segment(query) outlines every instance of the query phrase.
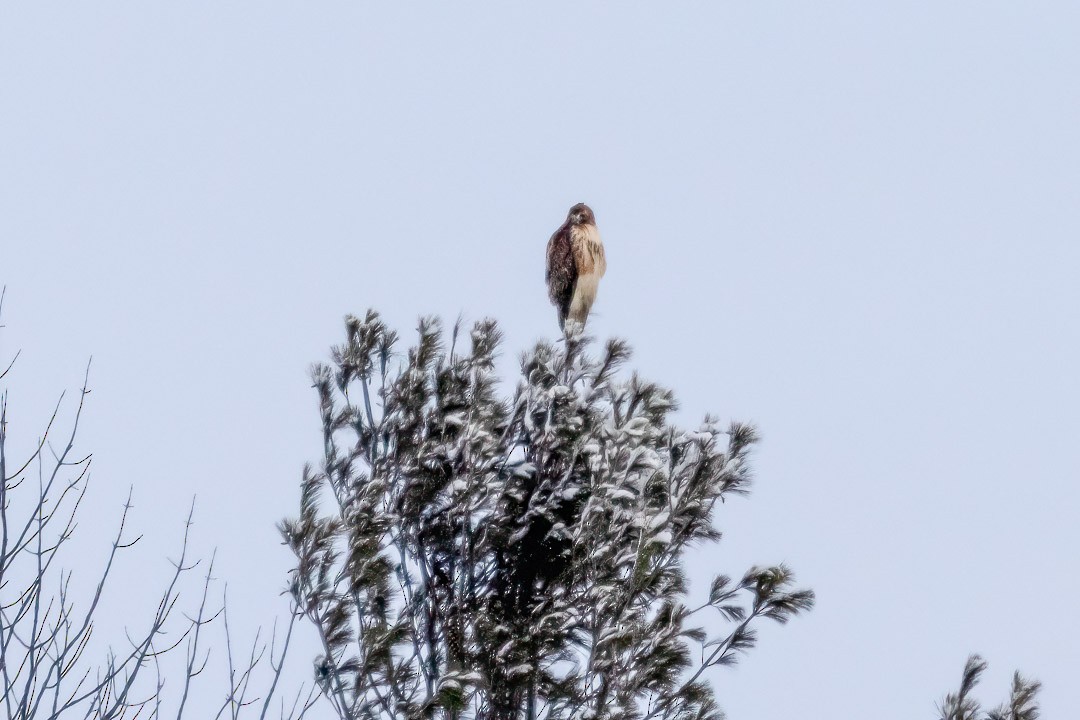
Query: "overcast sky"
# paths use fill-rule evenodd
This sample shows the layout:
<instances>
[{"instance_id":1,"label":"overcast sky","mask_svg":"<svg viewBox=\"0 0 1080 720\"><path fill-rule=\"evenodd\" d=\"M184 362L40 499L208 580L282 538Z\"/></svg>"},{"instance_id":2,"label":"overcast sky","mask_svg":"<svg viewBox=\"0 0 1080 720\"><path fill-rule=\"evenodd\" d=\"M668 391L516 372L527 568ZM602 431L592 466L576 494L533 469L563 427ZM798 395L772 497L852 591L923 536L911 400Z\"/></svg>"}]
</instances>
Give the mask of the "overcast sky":
<instances>
[{"instance_id":1,"label":"overcast sky","mask_svg":"<svg viewBox=\"0 0 1080 720\"><path fill-rule=\"evenodd\" d=\"M686 425L708 412L760 426L755 493L722 507L723 545L692 560L698 581L756 563L788 562L819 597L815 611L774 632L737 668L712 674L723 706L733 718L929 717L973 650L992 662L981 696L1000 701L1014 667L1043 680L1046 717L1072 716L1080 699L1080 527L1080 335L1080 6L1073 2L487 3L100 2L0 5L0 283L7 285L0 351L24 350L11 383L11 434L33 443L59 391L76 389L90 355L92 393L81 447L95 454L94 489L83 536L88 573L102 560L93 527L111 528L129 484L135 486L134 530L147 535L124 576L135 583L110 605L114 623L131 622L180 537L185 506L197 495L196 550L219 549L219 574L246 616L233 621L243 634L281 614L289 557L273 525L297 507L300 467L319 453L317 407L306 369L342 337L342 316L374 306L409 337L418 314L498 318L507 332L505 372L521 349L558 331L543 283L544 245L573 202L594 207L609 263L590 325L594 335L626 337L636 349L634 368L677 391Z\"/></svg>"}]
</instances>

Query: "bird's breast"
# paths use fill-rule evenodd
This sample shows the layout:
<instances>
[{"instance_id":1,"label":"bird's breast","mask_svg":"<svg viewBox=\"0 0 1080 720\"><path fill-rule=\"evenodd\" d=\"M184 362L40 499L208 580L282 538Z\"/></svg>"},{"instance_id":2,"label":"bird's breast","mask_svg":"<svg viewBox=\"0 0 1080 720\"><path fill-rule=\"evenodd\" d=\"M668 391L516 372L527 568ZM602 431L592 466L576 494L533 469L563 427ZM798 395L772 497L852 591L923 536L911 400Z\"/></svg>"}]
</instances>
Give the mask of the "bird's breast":
<instances>
[{"instance_id":1,"label":"bird's breast","mask_svg":"<svg viewBox=\"0 0 1080 720\"><path fill-rule=\"evenodd\" d=\"M571 239L575 263L579 280L585 276L595 275L597 280L606 273L606 261L602 242L595 224L574 226L571 231Z\"/></svg>"}]
</instances>

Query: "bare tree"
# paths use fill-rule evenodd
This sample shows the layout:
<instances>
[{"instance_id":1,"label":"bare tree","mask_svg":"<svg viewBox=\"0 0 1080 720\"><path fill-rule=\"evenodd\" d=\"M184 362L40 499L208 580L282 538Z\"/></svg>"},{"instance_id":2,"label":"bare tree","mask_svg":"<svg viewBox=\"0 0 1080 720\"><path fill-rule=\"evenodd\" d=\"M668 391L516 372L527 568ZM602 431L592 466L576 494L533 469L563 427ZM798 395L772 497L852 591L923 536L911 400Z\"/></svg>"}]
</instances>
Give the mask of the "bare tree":
<instances>
[{"instance_id":1,"label":"bare tree","mask_svg":"<svg viewBox=\"0 0 1080 720\"><path fill-rule=\"evenodd\" d=\"M60 398L39 440L28 454L15 463L9 455L7 382L19 353L0 371L0 557L0 676L3 682L3 712L13 720L68 718L184 717L194 680L208 667L205 629L221 618L229 673L218 717L238 718L244 713L299 719L308 711L317 697L314 686L287 702L272 703L298 614L294 607L280 647L255 640L249 653L235 663L224 607L210 602L214 560L201 573L201 597L193 613L181 610L181 590L201 565L188 554L192 514L188 514L178 557L172 561L172 574L139 632L130 633L98 663L87 658L96 622L108 612L107 593L120 557L140 540L127 534L130 492L114 535L106 545L104 564L88 597L73 592L73 570L63 568L64 553L76 536L77 516L89 487L91 456L76 453L76 438L90 391L85 377L70 426L61 436L58 426L64 398ZM251 692L251 681L259 666L268 666L268 689L260 699ZM171 703L165 703L165 687L176 687ZM0 289L0 311L5 293Z\"/></svg>"},{"instance_id":2,"label":"bare tree","mask_svg":"<svg viewBox=\"0 0 1080 720\"><path fill-rule=\"evenodd\" d=\"M786 566L754 567L734 577L717 576L705 604L688 608L684 555L688 547L720 539L711 519L715 505L749 490L747 455L757 435L747 425L722 426L709 417L695 430L679 429L669 419L676 403L670 391L637 377L619 374L630 353L625 343L610 340L596 359L589 356L590 341L573 331L559 344L541 343L521 358L517 390L501 397L493 365L501 334L490 320L474 325L468 349L459 349L459 326L447 338L433 318L420 321L418 344L398 356L396 335L371 311L364 319L346 318L346 342L333 350L333 366L319 365L312 371L322 415L324 456L319 469L304 471L299 516L282 523L282 534L298 558L291 592L324 646L316 668L318 682L341 718L620 719L721 718L706 673L714 667L732 664L756 643L755 625L765 618L783 623L813 605L812 591L793 588L793 575ZM695 625L703 612L730 623L730 631L714 637Z\"/></svg>"}]
</instances>

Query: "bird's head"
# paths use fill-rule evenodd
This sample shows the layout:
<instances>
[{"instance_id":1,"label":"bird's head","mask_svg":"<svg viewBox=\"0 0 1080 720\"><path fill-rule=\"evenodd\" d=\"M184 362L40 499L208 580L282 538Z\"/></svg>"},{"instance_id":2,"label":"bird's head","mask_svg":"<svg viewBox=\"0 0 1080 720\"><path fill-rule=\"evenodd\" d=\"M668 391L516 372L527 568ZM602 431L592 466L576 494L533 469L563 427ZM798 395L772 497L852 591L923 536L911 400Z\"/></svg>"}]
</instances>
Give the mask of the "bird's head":
<instances>
[{"instance_id":1,"label":"bird's head","mask_svg":"<svg viewBox=\"0 0 1080 720\"><path fill-rule=\"evenodd\" d=\"M592 210L588 206L583 203L578 203L571 208L568 214L568 221L572 224L595 224L595 219Z\"/></svg>"}]
</instances>

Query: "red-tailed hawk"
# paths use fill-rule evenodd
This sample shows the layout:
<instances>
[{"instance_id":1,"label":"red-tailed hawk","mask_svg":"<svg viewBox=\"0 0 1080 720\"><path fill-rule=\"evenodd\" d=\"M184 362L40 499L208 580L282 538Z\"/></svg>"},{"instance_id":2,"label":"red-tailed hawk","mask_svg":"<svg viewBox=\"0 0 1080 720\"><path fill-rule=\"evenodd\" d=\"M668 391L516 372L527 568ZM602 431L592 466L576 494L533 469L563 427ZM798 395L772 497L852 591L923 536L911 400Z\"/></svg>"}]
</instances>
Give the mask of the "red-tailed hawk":
<instances>
[{"instance_id":1,"label":"red-tailed hawk","mask_svg":"<svg viewBox=\"0 0 1080 720\"><path fill-rule=\"evenodd\" d=\"M547 263L546 280L551 302L556 307L560 328L565 330L565 324L568 319L584 325L596 296L599 280L606 272L606 263L603 245L597 228L592 210L586 204L578 203L571 208L565 222L551 237L547 246Z\"/></svg>"}]
</instances>

